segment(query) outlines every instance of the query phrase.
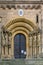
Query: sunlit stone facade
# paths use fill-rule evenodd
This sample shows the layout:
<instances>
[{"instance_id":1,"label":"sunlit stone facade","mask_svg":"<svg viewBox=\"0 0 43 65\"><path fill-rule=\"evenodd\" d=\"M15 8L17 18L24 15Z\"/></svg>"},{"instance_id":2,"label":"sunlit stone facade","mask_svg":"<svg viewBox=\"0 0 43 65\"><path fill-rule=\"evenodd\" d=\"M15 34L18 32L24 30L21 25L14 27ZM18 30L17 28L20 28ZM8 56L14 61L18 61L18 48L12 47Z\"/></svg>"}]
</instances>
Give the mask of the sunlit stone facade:
<instances>
[{"instance_id":1,"label":"sunlit stone facade","mask_svg":"<svg viewBox=\"0 0 43 65\"><path fill-rule=\"evenodd\" d=\"M10 59L15 58L15 53L17 54L18 53L19 56L19 53L20 53L20 58L22 58L22 56L26 55L25 56L26 59L31 58L38 58L43 57L43 4L42 6L43 1L38 0L36 1L35 3L35 0L34 1L30 0L32 1L28 0L30 1L27 0L27 2L20 1L19 3L17 0L17 2L13 0L12 2L12 0L8 2L7 0L7 2L3 0L3 3L2 1L2 0L0 2L0 58L3 58L1 59L5 58L9 58ZM18 50L15 46L14 46L16 42L15 41L15 36L18 34L23 34L24 35L26 39L25 40L26 48L25 46L26 50L25 49L24 49ZM25 54L21 56L21 52L21 50L23 53ZM19 39L23 39L21 37ZM20 51L20 52L17 52L15 51L19 51ZM20 40L18 41L22 42ZM24 50L26 51L24 52L23 52ZM38 1L39 1L39 3L37 2ZM14 49L16 48L16 50ZM17 42L17 39L16 40Z\"/></svg>"}]
</instances>

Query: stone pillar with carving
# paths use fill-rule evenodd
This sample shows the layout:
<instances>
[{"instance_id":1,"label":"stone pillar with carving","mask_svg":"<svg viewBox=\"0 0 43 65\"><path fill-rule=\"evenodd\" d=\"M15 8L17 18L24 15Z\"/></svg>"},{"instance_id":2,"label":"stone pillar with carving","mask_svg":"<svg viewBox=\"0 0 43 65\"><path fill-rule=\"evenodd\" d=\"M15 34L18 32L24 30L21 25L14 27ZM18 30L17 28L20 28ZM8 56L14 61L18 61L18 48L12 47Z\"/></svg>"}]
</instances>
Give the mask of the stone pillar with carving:
<instances>
[{"instance_id":1,"label":"stone pillar with carving","mask_svg":"<svg viewBox=\"0 0 43 65\"><path fill-rule=\"evenodd\" d=\"M34 36L34 58L36 55L36 33Z\"/></svg>"},{"instance_id":2,"label":"stone pillar with carving","mask_svg":"<svg viewBox=\"0 0 43 65\"><path fill-rule=\"evenodd\" d=\"M33 36L33 57L35 57L35 49L36 41L36 37L34 33Z\"/></svg>"},{"instance_id":3,"label":"stone pillar with carving","mask_svg":"<svg viewBox=\"0 0 43 65\"><path fill-rule=\"evenodd\" d=\"M12 35L10 33L9 40L8 49L8 53L11 59L12 52L11 54L12 50L11 48L12 40Z\"/></svg>"},{"instance_id":4,"label":"stone pillar with carving","mask_svg":"<svg viewBox=\"0 0 43 65\"><path fill-rule=\"evenodd\" d=\"M39 48L38 37L38 33L36 33L36 58L38 56L39 52Z\"/></svg>"},{"instance_id":5,"label":"stone pillar with carving","mask_svg":"<svg viewBox=\"0 0 43 65\"><path fill-rule=\"evenodd\" d=\"M35 32L31 32L30 37L29 41L30 39L30 43L29 50L32 52L29 52L30 57L33 58L35 54L35 37L33 33Z\"/></svg>"},{"instance_id":6,"label":"stone pillar with carving","mask_svg":"<svg viewBox=\"0 0 43 65\"><path fill-rule=\"evenodd\" d=\"M29 57L32 58L32 35L30 33L29 38Z\"/></svg>"}]
</instances>

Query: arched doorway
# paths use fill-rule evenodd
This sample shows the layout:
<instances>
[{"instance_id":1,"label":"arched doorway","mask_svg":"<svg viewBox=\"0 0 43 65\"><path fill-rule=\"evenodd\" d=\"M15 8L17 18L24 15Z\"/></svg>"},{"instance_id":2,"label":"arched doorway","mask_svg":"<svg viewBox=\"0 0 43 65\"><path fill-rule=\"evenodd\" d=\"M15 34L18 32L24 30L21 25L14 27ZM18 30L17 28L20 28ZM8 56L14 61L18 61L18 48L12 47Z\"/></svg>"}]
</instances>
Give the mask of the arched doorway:
<instances>
[{"instance_id":1,"label":"arched doorway","mask_svg":"<svg viewBox=\"0 0 43 65\"><path fill-rule=\"evenodd\" d=\"M37 47L35 46L35 47L33 46L33 44L36 45L36 38L37 37L36 34L33 36L33 31L38 31L38 26L36 25L36 23L33 23L32 21L30 21L24 18L17 18L7 23L6 25L4 26L5 30L7 30L13 34L11 35L11 41L10 44L11 44L11 50L10 50L12 52L10 55L12 55L11 58L14 58L15 57L15 58L30 58L31 57L32 58L33 55L33 52L34 52L33 47L35 48L35 50L37 49L35 47ZM23 46L23 44L25 45ZM30 46L30 44L32 45ZM35 39L35 42L34 39ZM22 41L22 40L24 40ZM36 53L36 51L35 52ZM10 38L10 37L9 37ZM34 43L35 43L35 44ZM22 45L21 45L22 44ZM31 51L31 52L30 51Z\"/></svg>"},{"instance_id":2,"label":"arched doorway","mask_svg":"<svg viewBox=\"0 0 43 65\"><path fill-rule=\"evenodd\" d=\"M24 34L18 33L19 34L15 35L14 40L14 57L17 58L26 58L26 38Z\"/></svg>"}]
</instances>

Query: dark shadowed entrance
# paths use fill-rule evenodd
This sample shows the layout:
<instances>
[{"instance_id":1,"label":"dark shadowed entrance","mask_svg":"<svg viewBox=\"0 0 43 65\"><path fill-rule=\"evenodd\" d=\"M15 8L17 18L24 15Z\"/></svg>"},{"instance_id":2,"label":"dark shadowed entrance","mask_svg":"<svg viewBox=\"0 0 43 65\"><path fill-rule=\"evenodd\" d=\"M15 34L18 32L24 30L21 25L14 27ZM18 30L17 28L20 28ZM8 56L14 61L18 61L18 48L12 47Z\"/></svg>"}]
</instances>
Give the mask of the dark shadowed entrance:
<instances>
[{"instance_id":1,"label":"dark shadowed entrance","mask_svg":"<svg viewBox=\"0 0 43 65\"><path fill-rule=\"evenodd\" d=\"M14 57L17 58L26 58L26 39L25 35L24 35L20 33L16 35L15 34L14 41Z\"/></svg>"}]
</instances>

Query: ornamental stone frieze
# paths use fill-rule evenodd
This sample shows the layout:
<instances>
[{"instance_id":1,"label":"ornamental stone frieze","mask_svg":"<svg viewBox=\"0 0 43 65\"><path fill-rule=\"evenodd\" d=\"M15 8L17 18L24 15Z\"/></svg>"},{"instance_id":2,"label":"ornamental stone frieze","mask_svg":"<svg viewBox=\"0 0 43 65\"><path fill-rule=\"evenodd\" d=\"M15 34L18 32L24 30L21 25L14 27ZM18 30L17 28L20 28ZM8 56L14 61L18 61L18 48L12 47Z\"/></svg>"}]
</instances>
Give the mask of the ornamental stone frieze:
<instances>
[{"instance_id":1,"label":"ornamental stone frieze","mask_svg":"<svg viewBox=\"0 0 43 65\"><path fill-rule=\"evenodd\" d=\"M41 7L41 5L39 4L35 5L37 4L20 4L22 5L18 4L6 4L8 5L3 4L1 6L0 4L0 8L4 9L8 8L9 9L13 8L16 9L40 9Z\"/></svg>"}]
</instances>

